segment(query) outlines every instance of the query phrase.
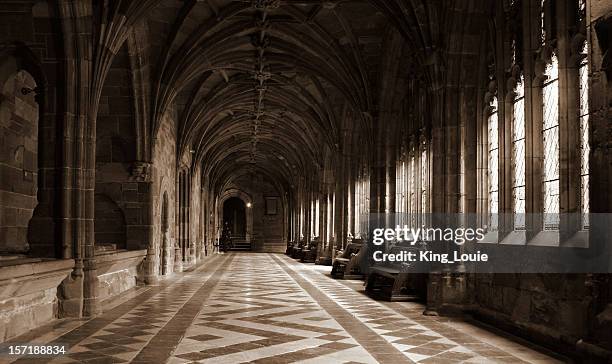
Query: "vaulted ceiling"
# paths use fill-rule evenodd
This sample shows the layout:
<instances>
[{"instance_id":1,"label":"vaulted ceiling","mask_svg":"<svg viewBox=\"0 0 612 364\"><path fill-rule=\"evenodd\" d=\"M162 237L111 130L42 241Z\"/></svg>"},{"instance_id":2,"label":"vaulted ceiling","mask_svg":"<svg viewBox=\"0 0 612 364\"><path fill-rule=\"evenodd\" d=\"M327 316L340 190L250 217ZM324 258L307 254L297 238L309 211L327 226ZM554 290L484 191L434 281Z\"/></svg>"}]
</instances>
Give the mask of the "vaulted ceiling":
<instances>
[{"instance_id":1,"label":"vaulted ceiling","mask_svg":"<svg viewBox=\"0 0 612 364\"><path fill-rule=\"evenodd\" d=\"M431 63L436 51L441 5L439 1L363 0L221 0L191 1L161 0L147 13L146 20L135 27L149 46L144 53L150 65L153 131L155 136L162 115L172 108L178 121L179 154L191 151L203 168L203 173L222 183L227 183L241 171L258 170L289 185L324 164L330 154L338 154L347 122L351 122L350 132L369 139L368 131L375 119L388 66L385 59L392 33L400 35L403 50L394 57L404 57L405 73Z\"/></svg>"}]
</instances>

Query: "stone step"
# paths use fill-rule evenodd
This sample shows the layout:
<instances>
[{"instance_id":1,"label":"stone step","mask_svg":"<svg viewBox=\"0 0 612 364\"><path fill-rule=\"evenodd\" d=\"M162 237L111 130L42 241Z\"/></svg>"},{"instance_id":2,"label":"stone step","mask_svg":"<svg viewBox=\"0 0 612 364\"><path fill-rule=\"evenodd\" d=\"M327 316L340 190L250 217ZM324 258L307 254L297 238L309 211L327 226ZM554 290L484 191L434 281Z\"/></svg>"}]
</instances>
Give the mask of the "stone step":
<instances>
[{"instance_id":1,"label":"stone step","mask_svg":"<svg viewBox=\"0 0 612 364\"><path fill-rule=\"evenodd\" d=\"M233 243L233 247L229 250L236 251L247 251L251 250L251 244L245 240L235 240L231 243Z\"/></svg>"}]
</instances>

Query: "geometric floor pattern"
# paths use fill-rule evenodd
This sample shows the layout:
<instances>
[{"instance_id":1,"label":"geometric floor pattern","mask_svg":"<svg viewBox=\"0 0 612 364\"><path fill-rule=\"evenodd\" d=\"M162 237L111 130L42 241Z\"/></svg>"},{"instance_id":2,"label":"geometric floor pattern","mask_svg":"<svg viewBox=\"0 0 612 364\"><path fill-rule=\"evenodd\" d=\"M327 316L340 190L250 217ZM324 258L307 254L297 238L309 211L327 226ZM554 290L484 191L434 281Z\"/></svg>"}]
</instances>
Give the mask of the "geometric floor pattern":
<instances>
[{"instance_id":1,"label":"geometric floor pattern","mask_svg":"<svg viewBox=\"0 0 612 364\"><path fill-rule=\"evenodd\" d=\"M562 359L535 347L489 331L458 319L424 316L421 304L378 302L364 295L361 281L337 281L329 278L330 267L301 264L284 255L240 253L231 253L213 258L193 271L178 274L154 287L144 287L95 318L86 321L64 320L36 330L11 341L17 343L61 343L70 346L69 354L60 357L0 359L0 363L218 363L561 363Z\"/></svg>"}]
</instances>

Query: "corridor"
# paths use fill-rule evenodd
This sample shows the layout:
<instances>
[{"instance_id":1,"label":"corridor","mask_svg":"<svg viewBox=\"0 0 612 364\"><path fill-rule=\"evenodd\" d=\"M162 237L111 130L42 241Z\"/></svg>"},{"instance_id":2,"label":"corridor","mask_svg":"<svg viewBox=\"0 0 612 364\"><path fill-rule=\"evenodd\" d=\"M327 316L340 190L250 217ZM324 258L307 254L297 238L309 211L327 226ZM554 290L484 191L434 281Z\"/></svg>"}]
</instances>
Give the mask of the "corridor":
<instances>
[{"instance_id":1,"label":"corridor","mask_svg":"<svg viewBox=\"0 0 612 364\"><path fill-rule=\"evenodd\" d=\"M282 254L230 253L213 257L189 272L179 273L155 286L143 287L124 295L114 307L106 306L103 314L87 321L62 320L13 339L9 343L52 343L69 345L68 355L52 358L20 358L15 363L154 363L166 362L171 363L402 363L554 363L563 361L469 323L449 318L422 316L423 306L416 303L392 303L375 301L362 294L361 282L333 280L328 275L330 267L299 263Z\"/></svg>"}]
</instances>

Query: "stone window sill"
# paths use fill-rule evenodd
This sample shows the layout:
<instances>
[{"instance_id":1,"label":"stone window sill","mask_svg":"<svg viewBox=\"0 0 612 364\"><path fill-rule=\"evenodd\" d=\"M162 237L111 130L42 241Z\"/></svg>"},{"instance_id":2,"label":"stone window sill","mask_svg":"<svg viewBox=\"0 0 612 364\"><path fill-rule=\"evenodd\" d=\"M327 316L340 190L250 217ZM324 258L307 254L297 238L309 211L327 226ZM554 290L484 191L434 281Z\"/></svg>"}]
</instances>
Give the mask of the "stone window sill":
<instances>
[{"instance_id":1,"label":"stone window sill","mask_svg":"<svg viewBox=\"0 0 612 364\"><path fill-rule=\"evenodd\" d=\"M558 247L560 242L560 236L559 231L555 230L556 231L550 231L541 231L534 236L529 242L530 247L531 246L556 247Z\"/></svg>"},{"instance_id":2,"label":"stone window sill","mask_svg":"<svg viewBox=\"0 0 612 364\"><path fill-rule=\"evenodd\" d=\"M522 230L514 230L509 233L500 243L500 244L505 245L526 245L527 241L526 235L526 231Z\"/></svg>"},{"instance_id":3,"label":"stone window sill","mask_svg":"<svg viewBox=\"0 0 612 364\"><path fill-rule=\"evenodd\" d=\"M562 247L577 248L589 248L589 230L579 230L572 236L567 240L562 243Z\"/></svg>"}]
</instances>

